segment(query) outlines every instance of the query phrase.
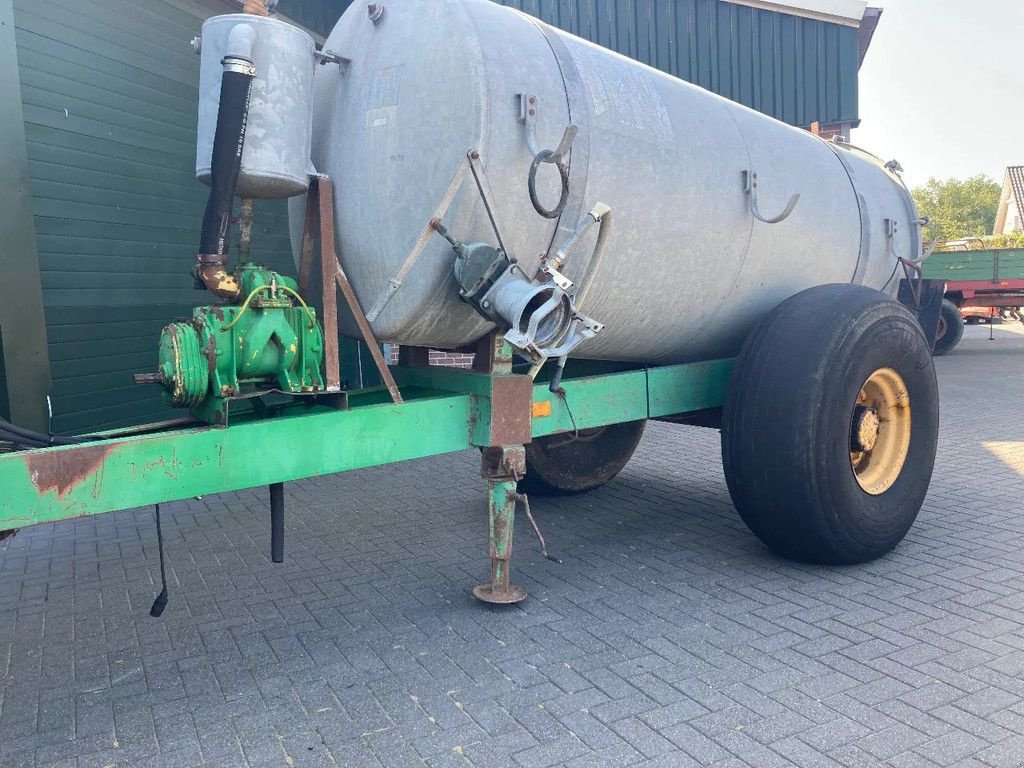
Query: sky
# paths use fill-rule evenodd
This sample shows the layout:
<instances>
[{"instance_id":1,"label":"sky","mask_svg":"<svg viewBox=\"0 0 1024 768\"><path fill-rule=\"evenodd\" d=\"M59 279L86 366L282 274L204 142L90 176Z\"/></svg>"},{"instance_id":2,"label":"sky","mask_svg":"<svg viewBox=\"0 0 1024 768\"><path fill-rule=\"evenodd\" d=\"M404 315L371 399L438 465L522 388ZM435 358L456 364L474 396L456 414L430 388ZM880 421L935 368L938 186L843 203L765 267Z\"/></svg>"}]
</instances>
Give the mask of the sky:
<instances>
[{"instance_id":1,"label":"sky","mask_svg":"<svg viewBox=\"0 0 1024 768\"><path fill-rule=\"evenodd\" d=\"M869 5L884 7L883 16L860 73L860 128L853 130L852 142L887 159L899 159L909 185L920 186L931 178L965 178L981 173L1002 182L1006 165L1024 165L1024 0L870 0Z\"/></svg>"}]
</instances>

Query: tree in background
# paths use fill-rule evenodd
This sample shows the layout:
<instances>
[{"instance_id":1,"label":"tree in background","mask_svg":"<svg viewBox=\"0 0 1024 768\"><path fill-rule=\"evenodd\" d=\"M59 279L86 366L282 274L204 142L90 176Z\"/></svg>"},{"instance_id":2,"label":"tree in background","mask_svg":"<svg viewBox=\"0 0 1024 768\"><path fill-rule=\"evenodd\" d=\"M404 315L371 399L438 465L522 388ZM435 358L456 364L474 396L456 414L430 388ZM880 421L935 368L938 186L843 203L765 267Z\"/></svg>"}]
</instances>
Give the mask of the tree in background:
<instances>
[{"instance_id":1,"label":"tree in background","mask_svg":"<svg viewBox=\"0 0 1024 768\"><path fill-rule=\"evenodd\" d=\"M912 193L920 214L931 219L933 226L925 235L942 240L950 240L991 235L995 224L1002 187L999 183L984 175L978 175L965 180L952 179L942 180L931 178L925 186L915 189Z\"/></svg>"}]
</instances>

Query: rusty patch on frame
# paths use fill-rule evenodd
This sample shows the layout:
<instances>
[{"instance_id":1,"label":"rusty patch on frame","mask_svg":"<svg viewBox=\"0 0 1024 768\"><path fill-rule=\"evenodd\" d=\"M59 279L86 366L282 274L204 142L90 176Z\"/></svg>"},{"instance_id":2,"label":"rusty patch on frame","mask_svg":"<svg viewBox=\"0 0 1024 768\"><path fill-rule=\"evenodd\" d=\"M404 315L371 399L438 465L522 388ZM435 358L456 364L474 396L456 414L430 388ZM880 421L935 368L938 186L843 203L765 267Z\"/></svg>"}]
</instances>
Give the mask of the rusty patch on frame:
<instances>
[{"instance_id":1,"label":"rusty patch on frame","mask_svg":"<svg viewBox=\"0 0 1024 768\"><path fill-rule=\"evenodd\" d=\"M80 446L54 451L30 452L24 459L29 474L40 495L53 491L62 499L69 495L78 485L91 479L101 482L101 474L104 461L114 448L112 444L84 444Z\"/></svg>"},{"instance_id":2,"label":"rusty patch on frame","mask_svg":"<svg viewBox=\"0 0 1024 768\"><path fill-rule=\"evenodd\" d=\"M490 445L521 445L531 442L532 424L531 414L532 406L533 382L529 377L520 375L500 375L491 377L491 417L489 441Z\"/></svg>"}]
</instances>

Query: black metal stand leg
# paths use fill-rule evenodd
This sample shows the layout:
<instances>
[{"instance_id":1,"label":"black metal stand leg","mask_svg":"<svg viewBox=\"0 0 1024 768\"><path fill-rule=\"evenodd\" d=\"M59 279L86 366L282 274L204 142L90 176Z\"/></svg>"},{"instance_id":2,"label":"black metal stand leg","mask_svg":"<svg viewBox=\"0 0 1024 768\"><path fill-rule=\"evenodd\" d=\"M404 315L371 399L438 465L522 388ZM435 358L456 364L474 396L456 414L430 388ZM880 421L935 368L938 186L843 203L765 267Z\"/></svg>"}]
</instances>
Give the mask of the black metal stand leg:
<instances>
[{"instance_id":1,"label":"black metal stand leg","mask_svg":"<svg viewBox=\"0 0 1024 768\"><path fill-rule=\"evenodd\" d=\"M271 519L271 558L273 563L282 563L284 558L284 483L273 483L269 485L270 497Z\"/></svg>"}]
</instances>

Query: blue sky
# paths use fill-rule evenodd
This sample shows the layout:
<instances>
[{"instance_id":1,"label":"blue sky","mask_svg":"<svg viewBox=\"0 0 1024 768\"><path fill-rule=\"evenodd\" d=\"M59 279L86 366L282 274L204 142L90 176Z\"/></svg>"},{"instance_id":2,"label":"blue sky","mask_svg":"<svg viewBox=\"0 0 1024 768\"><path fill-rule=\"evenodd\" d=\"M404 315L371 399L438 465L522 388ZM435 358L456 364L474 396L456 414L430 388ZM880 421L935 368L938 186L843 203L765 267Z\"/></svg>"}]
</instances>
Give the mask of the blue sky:
<instances>
[{"instance_id":1,"label":"blue sky","mask_svg":"<svg viewBox=\"0 0 1024 768\"><path fill-rule=\"evenodd\" d=\"M860 114L863 126L853 132L853 142L888 159L897 158L905 168L908 184L921 185L931 176L964 178L983 172L1001 182L1006 165L1024 164L1024 0L871 0L870 4L884 7L884 14L860 74Z\"/></svg>"}]
</instances>

